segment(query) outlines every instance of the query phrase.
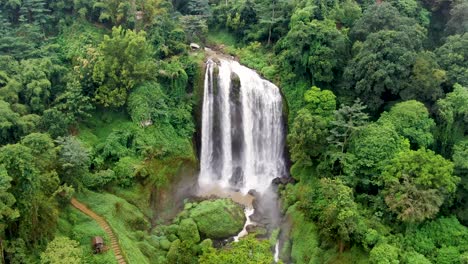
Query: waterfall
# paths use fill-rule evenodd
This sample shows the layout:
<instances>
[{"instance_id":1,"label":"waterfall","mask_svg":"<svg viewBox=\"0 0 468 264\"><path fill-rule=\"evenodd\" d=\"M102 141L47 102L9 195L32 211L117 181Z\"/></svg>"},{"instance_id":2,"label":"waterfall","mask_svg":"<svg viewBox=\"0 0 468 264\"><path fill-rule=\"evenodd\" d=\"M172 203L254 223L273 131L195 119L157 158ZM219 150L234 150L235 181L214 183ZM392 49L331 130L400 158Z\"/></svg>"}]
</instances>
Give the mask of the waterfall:
<instances>
[{"instance_id":1,"label":"waterfall","mask_svg":"<svg viewBox=\"0 0 468 264\"><path fill-rule=\"evenodd\" d=\"M262 193L269 187L273 179L285 175L285 165L283 156L284 146L284 138L282 108L282 100L279 88L270 82L261 78L255 71L241 65L238 62L220 58L218 62L209 59L206 64L202 116L202 132L201 165L199 179L199 185L219 185L224 188L229 188L246 193L252 189Z\"/></svg>"}]
</instances>

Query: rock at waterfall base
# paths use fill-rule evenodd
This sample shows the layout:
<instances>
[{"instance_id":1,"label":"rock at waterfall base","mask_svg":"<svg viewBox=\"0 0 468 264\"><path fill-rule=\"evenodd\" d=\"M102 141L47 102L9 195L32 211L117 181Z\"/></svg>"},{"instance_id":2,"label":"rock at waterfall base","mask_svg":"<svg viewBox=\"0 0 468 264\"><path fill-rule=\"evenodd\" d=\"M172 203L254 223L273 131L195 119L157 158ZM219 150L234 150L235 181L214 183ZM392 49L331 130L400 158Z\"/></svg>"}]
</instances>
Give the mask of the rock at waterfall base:
<instances>
[{"instance_id":1,"label":"rock at waterfall base","mask_svg":"<svg viewBox=\"0 0 468 264\"><path fill-rule=\"evenodd\" d=\"M236 235L242 230L246 219L244 213L243 207L229 199L217 199L215 200L208 200L201 202L190 211L190 217L194 220L198 227L199 232L206 237L213 239L221 239Z\"/></svg>"}]
</instances>

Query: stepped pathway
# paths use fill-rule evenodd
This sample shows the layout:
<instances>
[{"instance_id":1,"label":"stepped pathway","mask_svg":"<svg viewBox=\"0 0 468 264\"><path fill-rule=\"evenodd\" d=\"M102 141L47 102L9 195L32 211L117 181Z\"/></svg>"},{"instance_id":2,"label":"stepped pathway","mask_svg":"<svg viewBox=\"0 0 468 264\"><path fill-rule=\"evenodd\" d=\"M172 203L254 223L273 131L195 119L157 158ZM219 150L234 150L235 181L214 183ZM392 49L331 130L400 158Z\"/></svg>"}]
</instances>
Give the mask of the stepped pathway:
<instances>
[{"instance_id":1,"label":"stepped pathway","mask_svg":"<svg viewBox=\"0 0 468 264\"><path fill-rule=\"evenodd\" d=\"M94 220L102 227L109 237L111 241L111 248L113 251L115 256L118 263L119 264L126 264L126 262L121 252L122 252L118 243L118 241L115 235L110 227L104 218L100 216L88 208L83 204L74 198L71 199L71 204L76 208L93 219Z\"/></svg>"}]
</instances>

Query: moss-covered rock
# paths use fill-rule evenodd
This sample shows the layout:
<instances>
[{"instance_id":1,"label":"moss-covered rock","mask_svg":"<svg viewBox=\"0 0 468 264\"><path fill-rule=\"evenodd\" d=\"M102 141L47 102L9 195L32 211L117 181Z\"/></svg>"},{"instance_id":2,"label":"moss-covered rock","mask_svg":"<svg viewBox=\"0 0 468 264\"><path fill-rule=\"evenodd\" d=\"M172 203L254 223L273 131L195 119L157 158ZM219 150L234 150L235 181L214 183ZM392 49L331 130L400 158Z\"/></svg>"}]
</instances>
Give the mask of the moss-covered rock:
<instances>
[{"instance_id":1,"label":"moss-covered rock","mask_svg":"<svg viewBox=\"0 0 468 264\"><path fill-rule=\"evenodd\" d=\"M198 243L200 241L200 237L197 225L196 224L192 218L186 218L188 219L183 219L180 223L178 231L178 237L183 241L190 241L194 243Z\"/></svg>"},{"instance_id":2,"label":"moss-covered rock","mask_svg":"<svg viewBox=\"0 0 468 264\"><path fill-rule=\"evenodd\" d=\"M184 206L184 210L189 210L195 205L192 203L185 203Z\"/></svg>"},{"instance_id":3,"label":"moss-covered rock","mask_svg":"<svg viewBox=\"0 0 468 264\"><path fill-rule=\"evenodd\" d=\"M179 227L178 225L173 224L168 226L167 225L165 232L168 234L175 234L173 235L177 234Z\"/></svg>"},{"instance_id":4,"label":"moss-covered rock","mask_svg":"<svg viewBox=\"0 0 468 264\"><path fill-rule=\"evenodd\" d=\"M218 239L234 236L241 231L246 220L242 206L234 202L230 199L218 199L216 200L207 200L200 203L190 211L190 215L197 225L200 233L209 238Z\"/></svg>"},{"instance_id":5,"label":"moss-covered rock","mask_svg":"<svg viewBox=\"0 0 468 264\"><path fill-rule=\"evenodd\" d=\"M168 241L175 242L173 241L178 240L178 238L175 234L170 234L166 237L170 240Z\"/></svg>"},{"instance_id":6,"label":"moss-covered rock","mask_svg":"<svg viewBox=\"0 0 468 264\"><path fill-rule=\"evenodd\" d=\"M208 250L208 249L213 247L213 241L210 239L206 239L202 241L198 246L199 246L198 249L199 249L198 253L200 254L207 250Z\"/></svg>"},{"instance_id":7,"label":"moss-covered rock","mask_svg":"<svg viewBox=\"0 0 468 264\"><path fill-rule=\"evenodd\" d=\"M171 246L171 242L166 238L165 237L163 238L159 241L159 245L161 249L165 250L169 250Z\"/></svg>"},{"instance_id":8,"label":"moss-covered rock","mask_svg":"<svg viewBox=\"0 0 468 264\"><path fill-rule=\"evenodd\" d=\"M179 249L181 242L181 241L177 239L178 240L173 241L168 252L166 256L167 259L169 263L177 263L178 253L179 253Z\"/></svg>"}]
</instances>

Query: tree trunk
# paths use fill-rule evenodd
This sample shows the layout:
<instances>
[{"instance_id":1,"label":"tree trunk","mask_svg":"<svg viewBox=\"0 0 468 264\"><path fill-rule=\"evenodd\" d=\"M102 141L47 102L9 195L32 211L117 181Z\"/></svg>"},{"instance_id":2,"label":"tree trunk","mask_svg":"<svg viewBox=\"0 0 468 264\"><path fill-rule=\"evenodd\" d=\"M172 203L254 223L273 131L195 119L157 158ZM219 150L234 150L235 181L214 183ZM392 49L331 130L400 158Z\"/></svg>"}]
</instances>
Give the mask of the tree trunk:
<instances>
[{"instance_id":1,"label":"tree trunk","mask_svg":"<svg viewBox=\"0 0 468 264\"><path fill-rule=\"evenodd\" d=\"M342 240L340 240L339 243L339 252L340 254L343 253L344 249L344 244Z\"/></svg>"}]
</instances>

